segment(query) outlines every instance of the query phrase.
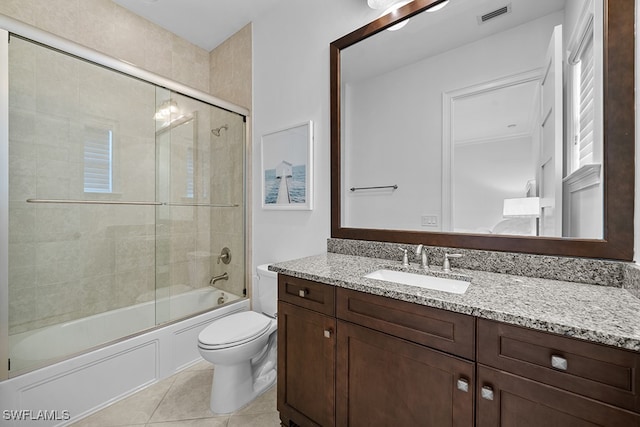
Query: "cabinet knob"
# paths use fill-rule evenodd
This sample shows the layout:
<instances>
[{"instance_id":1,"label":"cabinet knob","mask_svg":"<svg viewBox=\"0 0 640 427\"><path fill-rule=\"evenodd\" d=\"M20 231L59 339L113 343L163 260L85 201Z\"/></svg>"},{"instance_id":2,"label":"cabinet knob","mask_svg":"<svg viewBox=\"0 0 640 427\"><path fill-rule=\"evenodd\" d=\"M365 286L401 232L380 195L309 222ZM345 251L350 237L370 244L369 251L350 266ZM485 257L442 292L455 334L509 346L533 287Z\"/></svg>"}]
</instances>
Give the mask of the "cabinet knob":
<instances>
[{"instance_id":1,"label":"cabinet knob","mask_svg":"<svg viewBox=\"0 0 640 427\"><path fill-rule=\"evenodd\" d=\"M325 329L324 332L324 337L327 338L331 338L333 332L331 328L327 329Z\"/></svg>"},{"instance_id":2,"label":"cabinet knob","mask_svg":"<svg viewBox=\"0 0 640 427\"><path fill-rule=\"evenodd\" d=\"M300 289L298 292L299 296L303 298L307 296L309 292L309 290L305 288L306 289Z\"/></svg>"},{"instance_id":3,"label":"cabinet knob","mask_svg":"<svg viewBox=\"0 0 640 427\"><path fill-rule=\"evenodd\" d=\"M568 360L563 357L556 355L552 355L551 358L551 364L553 368L560 370L566 371L568 367L568 362L566 361Z\"/></svg>"},{"instance_id":4,"label":"cabinet knob","mask_svg":"<svg viewBox=\"0 0 640 427\"><path fill-rule=\"evenodd\" d=\"M457 380L457 386L458 390L460 390L464 392L468 392L469 390L469 383L467 379L462 378Z\"/></svg>"},{"instance_id":5,"label":"cabinet knob","mask_svg":"<svg viewBox=\"0 0 640 427\"><path fill-rule=\"evenodd\" d=\"M494 392L492 388L488 386L483 386L481 390L481 396L483 399L490 400L494 400Z\"/></svg>"}]
</instances>

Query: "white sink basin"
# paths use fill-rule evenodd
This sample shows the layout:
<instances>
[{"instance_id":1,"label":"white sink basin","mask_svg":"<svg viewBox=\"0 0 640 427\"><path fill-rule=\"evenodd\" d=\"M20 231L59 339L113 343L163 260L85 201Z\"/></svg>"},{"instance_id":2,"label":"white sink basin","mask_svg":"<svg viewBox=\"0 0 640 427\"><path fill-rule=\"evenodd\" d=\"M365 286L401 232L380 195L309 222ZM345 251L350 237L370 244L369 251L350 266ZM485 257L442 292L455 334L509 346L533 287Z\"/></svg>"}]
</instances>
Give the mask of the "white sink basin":
<instances>
[{"instance_id":1,"label":"white sink basin","mask_svg":"<svg viewBox=\"0 0 640 427\"><path fill-rule=\"evenodd\" d=\"M470 283L467 281L412 273L400 271L381 269L368 274L364 276L366 278L402 284L435 290L459 294L464 294Z\"/></svg>"}]
</instances>

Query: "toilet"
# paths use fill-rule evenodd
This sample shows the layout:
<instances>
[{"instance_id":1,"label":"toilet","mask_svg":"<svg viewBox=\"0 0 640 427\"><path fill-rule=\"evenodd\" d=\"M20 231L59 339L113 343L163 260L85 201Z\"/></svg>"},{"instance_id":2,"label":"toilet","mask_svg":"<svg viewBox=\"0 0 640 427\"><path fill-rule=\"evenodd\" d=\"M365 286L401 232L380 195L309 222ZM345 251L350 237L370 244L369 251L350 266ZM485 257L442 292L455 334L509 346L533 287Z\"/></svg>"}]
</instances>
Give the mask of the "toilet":
<instances>
[{"instance_id":1,"label":"toilet","mask_svg":"<svg viewBox=\"0 0 640 427\"><path fill-rule=\"evenodd\" d=\"M277 322L276 318L277 304L277 273L268 270L268 264L257 266L257 283L254 304L259 301L259 311L248 311L232 314L216 320L206 327L198 336L198 348L202 357L214 365L214 369L210 405L212 412L222 414L231 413L246 405L269 388L276 381Z\"/></svg>"}]
</instances>

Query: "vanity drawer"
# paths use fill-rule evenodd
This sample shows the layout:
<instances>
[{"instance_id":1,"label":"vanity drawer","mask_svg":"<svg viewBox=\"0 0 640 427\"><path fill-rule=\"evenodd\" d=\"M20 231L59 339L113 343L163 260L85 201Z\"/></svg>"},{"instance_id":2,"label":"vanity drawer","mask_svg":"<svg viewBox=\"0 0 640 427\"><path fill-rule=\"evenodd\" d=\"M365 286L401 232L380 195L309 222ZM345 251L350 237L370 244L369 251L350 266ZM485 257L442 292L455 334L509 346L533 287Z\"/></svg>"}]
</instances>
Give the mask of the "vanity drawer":
<instances>
[{"instance_id":1,"label":"vanity drawer","mask_svg":"<svg viewBox=\"0 0 640 427\"><path fill-rule=\"evenodd\" d=\"M404 339L473 360L475 355L475 317L389 298L346 289L338 287L336 295L336 309L338 318L383 332Z\"/></svg>"},{"instance_id":2,"label":"vanity drawer","mask_svg":"<svg viewBox=\"0 0 640 427\"><path fill-rule=\"evenodd\" d=\"M640 413L640 353L553 334L483 319L478 319L477 339L478 345L477 353L478 363L493 367L627 409Z\"/></svg>"},{"instance_id":3,"label":"vanity drawer","mask_svg":"<svg viewBox=\"0 0 640 427\"><path fill-rule=\"evenodd\" d=\"M335 315L335 287L333 286L281 274L278 274L278 299L305 308L332 316Z\"/></svg>"}]
</instances>

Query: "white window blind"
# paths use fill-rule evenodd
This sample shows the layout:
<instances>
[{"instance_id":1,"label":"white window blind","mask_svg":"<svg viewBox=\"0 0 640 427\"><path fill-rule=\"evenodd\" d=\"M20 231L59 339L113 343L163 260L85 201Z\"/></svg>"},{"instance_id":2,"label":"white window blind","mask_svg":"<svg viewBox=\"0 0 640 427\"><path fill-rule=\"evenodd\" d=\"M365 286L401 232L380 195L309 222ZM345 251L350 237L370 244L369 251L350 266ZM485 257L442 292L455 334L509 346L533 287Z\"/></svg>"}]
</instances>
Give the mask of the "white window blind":
<instances>
[{"instance_id":1,"label":"white window blind","mask_svg":"<svg viewBox=\"0 0 640 427\"><path fill-rule=\"evenodd\" d=\"M583 24L579 39L575 44L569 59L569 62L573 69L571 74L572 84L572 93L573 139L571 172L575 171L586 165L594 163L595 102L596 98L594 37L593 16L591 15Z\"/></svg>"},{"instance_id":2,"label":"white window blind","mask_svg":"<svg viewBox=\"0 0 640 427\"><path fill-rule=\"evenodd\" d=\"M86 127L84 135L84 192L97 193L110 193L113 191L112 184L112 160L113 132L109 129L103 129L92 127Z\"/></svg>"},{"instance_id":3,"label":"white window blind","mask_svg":"<svg viewBox=\"0 0 640 427\"><path fill-rule=\"evenodd\" d=\"M593 36L586 40L580 56L579 67L579 125L577 142L578 144L578 167L593 163L594 135L594 122L595 118L594 107L595 77L594 62Z\"/></svg>"}]
</instances>

